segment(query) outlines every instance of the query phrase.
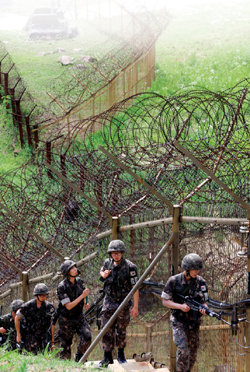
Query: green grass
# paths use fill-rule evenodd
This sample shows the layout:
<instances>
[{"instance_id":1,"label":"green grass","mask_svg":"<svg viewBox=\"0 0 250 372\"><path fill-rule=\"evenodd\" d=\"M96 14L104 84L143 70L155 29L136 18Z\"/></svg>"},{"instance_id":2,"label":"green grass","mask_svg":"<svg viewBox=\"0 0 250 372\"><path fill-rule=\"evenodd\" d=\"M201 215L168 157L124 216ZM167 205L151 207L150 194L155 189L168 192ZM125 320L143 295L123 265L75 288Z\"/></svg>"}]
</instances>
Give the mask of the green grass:
<instances>
[{"instance_id":1,"label":"green grass","mask_svg":"<svg viewBox=\"0 0 250 372\"><path fill-rule=\"evenodd\" d=\"M0 350L0 372L26 372L30 371L35 372L46 372L50 371L57 372L78 372L82 371L91 372L98 371L98 369L91 366L87 368L83 364L79 365L79 364L73 361L66 360L62 360L57 357L58 351L49 352L47 351L43 354L34 355L30 353L26 353L20 354L16 351L6 351L3 346ZM107 372L110 370L106 369Z\"/></svg>"},{"instance_id":2,"label":"green grass","mask_svg":"<svg viewBox=\"0 0 250 372\"><path fill-rule=\"evenodd\" d=\"M189 2L194 4L192 11L187 7L185 8L186 12L180 13L176 10L172 12L172 18L169 25L159 39L157 43L156 54L157 67L156 72L156 78L152 85L153 90L165 95L173 95L178 91L185 87L195 88L202 87L214 91L219 91L233 87L240 81L250 76L250 51L248 39L250 32L250 28L249 19L246 15L250 13L250 4L245 0L241 0L237 5L234 1L227 3L223 1L216 2L212 0L203 4L203 7L199 6L195 7L196 1L193 0Z\"/></svg>"},{"instance_id":3,"label":"green grass","mask_svg":"<svg viewBox=\"0 0 250 372\"><path fill-rule=\"evenodd\" d=\"M13 124L12 117L9 113L9 108L7 111L6 105L10 105L9 99L4 99L3 103L0 106L0 156L1 160L0 163L0 175L7 173L11 169L17 168L28 161L30 157L31 153L27 146L26 144L22 150L20 147L17 128L15 128ZM15 154L14 150L18 151Z\"/></svg>"}]
</instances>

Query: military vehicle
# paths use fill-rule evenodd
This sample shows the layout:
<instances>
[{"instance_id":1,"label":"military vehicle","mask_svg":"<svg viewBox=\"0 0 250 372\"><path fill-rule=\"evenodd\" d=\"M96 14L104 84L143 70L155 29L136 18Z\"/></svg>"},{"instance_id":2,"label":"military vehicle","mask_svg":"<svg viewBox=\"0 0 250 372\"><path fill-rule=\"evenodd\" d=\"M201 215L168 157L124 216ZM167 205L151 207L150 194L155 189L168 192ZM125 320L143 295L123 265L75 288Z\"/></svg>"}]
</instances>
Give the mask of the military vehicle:
<instances>
[{"instance_id":1,"label":"military vehicle","mask_svg":"<svg viewBox=\"0 0 250 372\"><path fill-rule=\"evenodd\" d=\"M29 18L26 24L25 28L31 40L46 39L57 39L72 38L76 36L78 32L76 27L72 27L67 20L63 12L52 8L37 8Z\"/></svg>"}]
</instances>

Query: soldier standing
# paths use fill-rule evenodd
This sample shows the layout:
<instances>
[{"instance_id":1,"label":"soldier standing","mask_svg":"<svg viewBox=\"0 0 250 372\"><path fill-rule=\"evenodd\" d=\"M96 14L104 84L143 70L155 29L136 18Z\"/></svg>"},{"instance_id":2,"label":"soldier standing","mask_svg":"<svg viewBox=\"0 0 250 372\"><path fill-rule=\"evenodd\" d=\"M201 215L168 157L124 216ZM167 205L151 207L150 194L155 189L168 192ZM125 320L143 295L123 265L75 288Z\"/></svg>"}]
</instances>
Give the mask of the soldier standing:
<instances>
[{"instance_id":1,"label":"soldier standing","mask_svg":"<svg viewBox=\"0 0 250 372\"><path fill-rule=\"evenodd\" d=\"M12 350L16 349L16 338L15 321L16 313L20 307L24 304L24 301L20 299L17 299L11 302L11 313L0 317L0 345L3 345L7 340L9 344L8 349ZM21 330L22 336L24 333L24 321L22 321L21 324Z\"/></svg>"},{"instance_id":2,"label":"soldier standing","mask_svg":"<svg viewBox=\"0 0 250 372\"><path fill-rule=\"evenodd\" d=\"M71 347L74 334L78 334L79 338L80 338L75 357L75 361L79 361L91 343L91 331L83 312L83 306L86 310L90 307L86 302L86 298L89 293L89 289L85 288L82 280L78 277L79 272L74 261L69 260L65 260L60 269L65 278L62 282L59 283L57 290L57 294L60 302L59 306L61 307L58 320L59 324L59 337L61 342L61 346L63 349L60 355L63 359L71 359Z\"/></svg>"},{"instance_id":3,"label":"soldier standing","mask_svg":"<svg viewBox=\"0 0 250 372\"><path fill-rule=\"evenodd\" d=\"M137 279L137 266L128 260L123 258L123 254L125 251L125 244L120 240L114 240L110 242L107 251L111 257L105 260L104 264L100 271L101 279L104 283L104 289L105 295L101 313L101 324L103 328L108 321L131 290L136 283ZM126 359L124 353L124 349L126 345L126 329L130 320L130 314L134 319L138 314L139 291L136 291L133 298L134 302L133 307L130 312L132 302L131 300L120 313L116 320L103 337L102 344L103 342L104 358L99 364L99 367L106 367L110 364L113 364L113 359L112 352L114 348L116 339L116 345L118 349L117 359L119 363L126 363Z\"/></svg>"},{"instance_id":4,"label":"soldier standing","mask_svg":"<svg viewBox=\"0 0 250 372\"><path fill-rule=\"evenodd\" d=\"M51 320L55 310L53 304L47 301L47 299L49 292L48 287L43 283L38 283L34 289L33 294L36 298L27 302L17 311L15 319L15 323L17 335L16 340L19 345L22 340L22 336L20 330L20 323L21 319L25 318L26 324L26 336L24 340L24 347L27 351L32 352L36 354L44 351L49 341L49 336L48 331L51 324Z\"/></svg>"},{"instance_id":5,"label":"soldier standing","mask_svg":"<svg viewBox=\"0 0 250 372\"><path fill-rule=\"evenodd\" d=\"M182 268L185 270L181 273L170 277L162 293L162 305L171 309L171 315L170 319L173 332L173 340L177 347L176 362L176 372L190 372L195 363L199 344L199 329L201 322L201 316L206 314L204 308L198 311L190 309L190 308L179 295L186 296L190 296L200 303L206 306L206 302L208 299L208 292L207 285L204 279L198 275L203 266L202 260L200 256L194 253L192 253L185 256L182 261Z\"/></svg>"}]
</instances>

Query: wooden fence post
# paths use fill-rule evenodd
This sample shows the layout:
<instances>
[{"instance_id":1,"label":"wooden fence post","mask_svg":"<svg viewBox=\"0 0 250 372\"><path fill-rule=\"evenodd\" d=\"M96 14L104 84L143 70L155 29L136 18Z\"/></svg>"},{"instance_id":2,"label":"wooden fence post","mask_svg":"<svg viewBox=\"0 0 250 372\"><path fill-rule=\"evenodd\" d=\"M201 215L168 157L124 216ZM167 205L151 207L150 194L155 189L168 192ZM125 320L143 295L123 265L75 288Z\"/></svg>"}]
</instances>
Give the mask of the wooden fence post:
<instances>
[{"instance_id":1,"label":"wooden fence post","mask_svg":"<svg viewBox=\"0 0 250 372\"><path fill-rule=\"evenodd\" d=\"M153 328L152 324L147 324L145 328L146 332L146 353L151 352L152 352L152 328Z\"/></svg>"},{"instance_id":2,"label":"wooden fence post","mask_svg":"<svg viewBox=\"0 0 250 372\"><path fill-rule=\"evenodd\" d=\"M8 73L3 73L4 77L4 92L6 96L9 94L8 78Z\"/></svg>"},{"instance_id":3,"label":"wooden fence post","mask_svg":"<svg viewBox=\"0 0 250 372\"><path fill-rule=\"evenodd\" d=\"M119 223L119 218L115 216L113 216L112 219L112 223L111 230L112 228L111 235L111 240L115 240L118 239Z\"/></svg>"},{"instance_id":4,"label":"wooden fence post","mask_svg":"<svg viewBox=\"0 0 250 372\"><path fill-rule=\"evenodd\" d=\"M133 260L135 256L136 240L136 231L132 229L130 232L130 256L132 260ZM130 224L133 224L135 221L134 217L135 216L131 215L130 214L129 219Z\"/></svg>"},{"instance_id":5,"label":"wooden fence post","mask_svg":"<svg viewBox=\"0 0 250 372\"><path fill-rule=\"evenodd\" d=\"M46 145L46 159L49 165L50 163L51 165L51 142L48 142L47 140ZM50 169L48 169L47 174L49 178L52 178L52 173Z\"/></svg>"},{"instance_id":6,"label":"wooden fence post","mask_svg":"<svg viewBox=\"0 0 250 372\"><path fill-rule=\"evenodd\" d=\"M33 126L34 130L34 135L35 149L37 149L39 144L38 129L38 124L36 124Z\"/></svg>"},{"instance_id":7,"label":"wooden fence post","mask_svg":"<svg viewBox=\"0 0 250 372\"><path fill-rule=\"evenodd\" d=\"M22 116L20 104L20 100L15 100L16 110L16 115L18 124L19 134L21 148L23 148L24 143L23 134L23 127Z\"/></svg>"},{"instance_id":8,"label":"wooden fence post","mask_svg":"<svg viewBox=\"0 0 250 372\"><path fill-rule=\"evenodd\" d=\"M22 288L21 295L24 302L27 302L29 299L29 286L28 282L29 284L28 272L24 271L22 273Z\"/></svg>"},{"instance_id":9,"label":"wooden fence post","mask_svg":"<svg viewBox=\"0 0 250 372\"><path fill-rule=\"evenodd\" d=\"M25 116L26 129L27 131L28 144L31 149L32 146L32 138L31 134L30 121L29 116Z\"/></svg>"}]
</instances>

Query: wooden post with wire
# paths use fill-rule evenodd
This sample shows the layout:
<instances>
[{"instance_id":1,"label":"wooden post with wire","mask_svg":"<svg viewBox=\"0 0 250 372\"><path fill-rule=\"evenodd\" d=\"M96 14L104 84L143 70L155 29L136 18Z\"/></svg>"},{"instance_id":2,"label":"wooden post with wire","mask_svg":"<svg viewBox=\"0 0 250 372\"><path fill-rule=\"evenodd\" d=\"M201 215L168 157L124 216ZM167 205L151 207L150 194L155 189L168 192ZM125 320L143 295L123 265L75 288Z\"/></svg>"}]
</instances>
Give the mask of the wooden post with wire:
<instances>
[{"instance_id":1,"label":"wooden post with wire","mask_svg":"<svg viewBox=\"0 0 250 372\"><path fill-rule=\"evenodd\" d=\"M21 277L22 284L21 295L23 301L26 302L29 300L29 277L28 272L24 271L23 270Z\"/></svg>"},{"instance_id":2,"label":"wooden post with wire","mask_svg":"<svg viewBox=\"0 0 250 372\"><path fill-rule=\"evenodd\" d=\"M115 216L112 217L111 235L111 240L115 240L118 239L119 229L119 218Z\"/></svg>"}]
</instances>

